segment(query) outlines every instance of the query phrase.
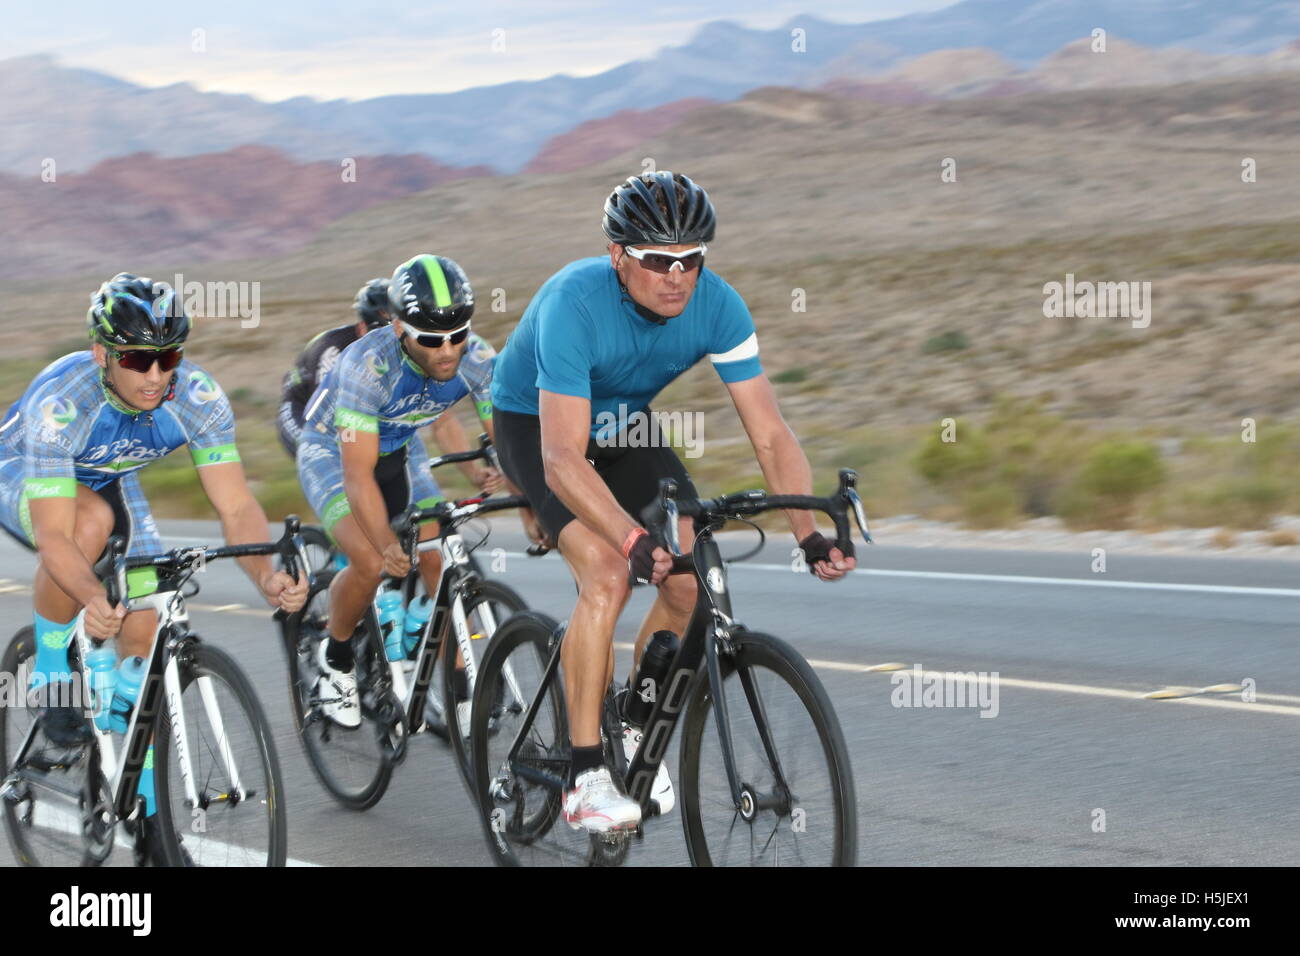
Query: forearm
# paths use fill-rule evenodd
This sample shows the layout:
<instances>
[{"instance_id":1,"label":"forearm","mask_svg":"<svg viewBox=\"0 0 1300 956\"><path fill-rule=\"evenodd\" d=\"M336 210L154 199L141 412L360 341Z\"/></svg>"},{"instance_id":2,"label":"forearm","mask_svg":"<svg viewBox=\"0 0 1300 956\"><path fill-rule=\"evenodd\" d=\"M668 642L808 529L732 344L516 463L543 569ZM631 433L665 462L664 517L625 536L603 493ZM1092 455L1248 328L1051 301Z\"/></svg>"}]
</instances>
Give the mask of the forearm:
<instances>
[{"instance_id":1,"label":"forearm","mask_svg":"<svg viewBox=\"0 0 1300 956\"><path fill-rule=\"evenodd\" d=\"M640 525L621 508L614 496L585 457L573 450L561 450L544 455L547 484L574 515L588 527L596 531L620 553L628 534Z\"/></svg>"},{"instance_id":2,"label":"forearm","mask_svg":"<svg viewBox=\"0 0 1300 956\"><path fill-rule=\"evenodd\" d=\"M243 498L237 507L220 514L224 539L228 545L261 544L271 540L271 533L265 512L253 496L250 494ZM268 577L274 573L272 558L267 555L239 557L237 562L248 577L260 589Z\"/></svg>"},{"instance_id":3,"label":"forearm","mask_svg":"<svg viewBox=\"0 0 1300 956\"><path fill-rule=\"evenodd\" d=\"M755 454L771 494L812 495L812 477L810 464L797 439L786 425L774 432L767 442L755 442ZM786 516L797 541L801 541L816 530L815 521L811 512L803 510L786 510Z\"/></svg>"},{"instance_id":4,"label":"forearm","mask_svg":"<svg viewBox=\"0 0 1300 956\"><path fill-rule=\"evenodd\" d=\"M388 522L387 511L382 493L371 471L350 474L345 470L344 486L350 509L358 525L377 552L382 554L385 549L397 540Z\"/></svg>"},{"instance_id":5,"label":"forearm","mask_svg":"<svg viewBox=\"0 0 1300 956\"><path fill-rule=\"evenodd\" d=\"M463 452L471 449L468 437L462 425L453 413L449 410L436 419L430 427L440 452L446 454ZM471 462L457 462L457 467L472 484L476 482L478 464Z\"/></svg>"}]
</instances>

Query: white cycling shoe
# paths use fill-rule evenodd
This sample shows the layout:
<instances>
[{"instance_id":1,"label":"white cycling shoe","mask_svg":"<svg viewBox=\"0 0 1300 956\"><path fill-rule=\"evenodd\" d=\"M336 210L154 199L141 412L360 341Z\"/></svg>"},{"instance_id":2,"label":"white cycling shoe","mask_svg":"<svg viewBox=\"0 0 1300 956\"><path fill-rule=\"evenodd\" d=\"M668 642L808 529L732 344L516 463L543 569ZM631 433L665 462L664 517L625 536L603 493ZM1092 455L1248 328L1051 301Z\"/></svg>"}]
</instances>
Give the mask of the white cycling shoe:
<instances>
[{"instance_id":1,"label":"white cycling shoe","mask_svg":"<svg viewBox=\"0 0 1300 956\"><path fill-rule=\"evenodd\" d=\"M357 688L355 669L343 672L330 666L326 656L327 645L325 640L321 640L316 660L321 673L316 690L321 702L321 709L324 715L339 726L349 729L358 728L361 724L361 710Z\"/></svg>"},{"instance_id":2,"label":"white cycling shoe","mask_svg":"<svg viewBox=\"0 0 1300 956\"><path fill-rule=\"evenodd\" d=\"M606 833L617 830L636 828L641 819L640 807L636 802L618 791L607 768L602 767L578 774L574 789L564 792L563 805L564 818L573 830L583 829L592 833Z\"/></svg>"},{"instance_id":3,"label":"white cycling shoe","mask_svg":"<svg viewBox=\"0 0 1300 956\"><path fill-rule=\"evenodd\" d=\"M657 770L651 794L652 799L658 803L660 816L668 814L675 805L675 796L665 763L661 762ZM623 749L629 765L642 741L642 730L623 722Z\"/></svg>"}]
</instances>

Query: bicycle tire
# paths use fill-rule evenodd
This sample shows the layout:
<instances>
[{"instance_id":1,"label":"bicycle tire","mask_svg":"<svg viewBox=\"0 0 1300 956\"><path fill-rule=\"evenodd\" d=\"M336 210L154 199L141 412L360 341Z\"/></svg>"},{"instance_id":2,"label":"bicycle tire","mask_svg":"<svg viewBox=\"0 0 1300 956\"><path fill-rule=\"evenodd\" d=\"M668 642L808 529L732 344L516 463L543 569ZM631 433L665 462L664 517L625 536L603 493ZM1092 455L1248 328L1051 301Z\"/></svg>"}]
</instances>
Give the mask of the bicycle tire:
<instances>
[{"instance_id":1,"label":"bicycle tire","mask_svg":"<svg viewBox=\"0 0 1300 956\"><path fill-rule=\"evenodd\" d=\"M74 813L82 815L79 823L70 807L70 798L39 800L40 788L29 784L18 789L13 800L0 800L6 833L16 860L24 866L91 866L100 864L111 850L111 845L93 850L85 828L84 804L88 793L94 790L99 800L103 798L103 778L97 771L97 761L85 759L80 801ZM21 699L0 703L0 781L12 770L11 763L35 719ZM22 627L12 638L0 659L0 671L17 681L23 672L23 665L35 656L34 627ZM86 786L91 774L99 777L98 788ZM37 746L37 752L63 750L52 746ZM54 820L58 825L39 826L38 821Z\"/></svg>"},{"instance_id":2,"label":"bicycle tire","mask_svg":"<svg viewBox=\"0 0 1300 956\"><path fill-rule=\"evenodd\" d=\"M164 852L170 866L285 866L287 855L287 816L281 770L271 728L250 681L232 657L220 649L194 639L183 651L179 664L180 691L192 767L202 803L210 799L208 805L188 809L173 799L184 795L184 781L172 779L175 742L170 708L164 708L157 725L154 768L157 808ZM207 679L220 716L222 735L214 732L202 680ZM230 754L247 796L237 800L223 750ZM176 825L180 823L188 831L184 846ZM221 836L209 835L216 824L221 824ZM191 820L185 819L187 809L194 814ZM202 769L210 757L211 770ZM265 829L265 840L256 836Z\"/></svg>"},{"instance_id":3,"label":"bicycle tire","mask_svg":"<svg viewBox=\"0 0 1300 956\"><path fill-rule=\"evenodd\" d=\"M330 538L322 526L314 525L301 525L300 533L310 566L309 571L319 574L326 571L332 571L334 558L339 548Z\"/></svg>"},{"instance_id":4,"label":"bicycle tire","mask_svg":"<svg viewBox=\"0 0 1300 956\"><path fill-rule=\"evenodd\" d=\"M512 616L499 629L487 648L476 684L472 709L470 742L475 795L493 862L507 867L531 863L531 847L551 831L560 813L562 793L542 785L510 781L512 792L508 799L493 798L492 782L504 768L504 756L513 741L521 721L536 693L549 656L551 639L558 626L554 619L538 611L524 610ZM551 682L521 757L561 778L567 778L571 754L562 682L558 676ZM503 671L509 661L520 697L508 689ZM497 717L496 727L491 726L492 717Z\"/></svg>"},{"instance_id":5,"label":"bicycle tire","mask_svg":"<svg viewBox=\"0 0 1300 956\"><path fill-rule=\"evenodd\" d=\"M312 701L317 677L314 662L318 637L326 632L328 616L328 590L334 576L332 572L319 572L309 592L307 602L302 611L283 620L281 625L289 666L289 689L296 730L309 764L320 783L339 804L352 810L363 811L372 807L383 797L390 783L393 766L383 753L383 746L373 722L365 720L356 730L345 730L332 725L317 713ZM354 738L364 760L347 761L341 748L329 746L337 732L342 740ZM335 768L331 763L338 758L349 764L349 772Z\"/></svg>"},{"instance_id":6,"label":"bicycle tire","mask_svg":"<svg viewBox=\"0 0 1300 956\"><path fill-rule=\"evenodd\" d=\"M465 604L465 612L471 632L471 649L475 643L472 635L482 633L483 648L479 651L475 660L476 673L480 671L487 650L493 637L511 616L527 609L527 605L521 595L509 586L493 580L481 580L472 594L468 595ZM441 655L443 710L447 735L464 781L473 793L472 755L466 737L469 728L460 728L454 689L454 662L458 646L454 633L454 626L449 623L447 638ZM491 606L495 623L495 632L486 634L476 629L476 611L484 602Z\"/></svg>"},{"instance_id":7,"label":"bicycle tire","mask_svg":"<svg viewBox=\"0 0 1300 956\"><path fill-rule=\"evenodd\" d=\"M830 866L853 866L857 858L856 801L853 776L844 737L826 691L806 660L786 642L767 634L741 631L731 639L735 655L721 655L719 660L740 782L757 787L775 777L759 737L748 698L737 676L743 666L754 676L762 669L773 676L766 690L755 680L772 735L787 737L801 710L811 724L821 747L773 744L791 790L783 799L791 806L755 810L748 820L736 807L726 782L712 703L714 695L704 667L697 676L685 717L679 763L684 834L693 866L730 865L733 846L723 846L720 836L708 837L705 817L719 820L719 829L734 837L743 854L746 830L749 844L749 864L782 865L782 846L788 849L786 862L802 865L803 851L823 841ZM804 761L815 761L818 750L826 763L828 780L824 791L830 809L812 803L813 791L791 780L792 769ZM701 794L701 763L712 766L715 772L707 793ZM765 859L754 860L754 843L762 837ZM784 706L778 720L773 720L774 703ZM793 692L781 702L776 691L783 688Z\"/></svg>"}]
</instances>

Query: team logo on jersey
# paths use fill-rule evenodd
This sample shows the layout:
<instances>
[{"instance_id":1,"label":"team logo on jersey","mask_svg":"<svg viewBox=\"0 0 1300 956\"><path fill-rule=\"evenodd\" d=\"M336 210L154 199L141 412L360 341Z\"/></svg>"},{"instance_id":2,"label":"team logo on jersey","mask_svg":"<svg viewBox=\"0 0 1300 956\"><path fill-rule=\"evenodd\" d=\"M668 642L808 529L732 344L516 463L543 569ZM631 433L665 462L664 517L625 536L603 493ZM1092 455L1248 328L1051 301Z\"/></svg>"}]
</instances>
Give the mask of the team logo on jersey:
<instances>
[{"instance_id":1,"label":"team logo on jersey","mask_svg":"<svg viewBox=\"0 0 1300 956\"><path fill-rule=\"evenodd\" d=\"M42 421L45 427L55 430L62 430L74 421L77 415L76 406L71 400L55 396L51 396L41 401L40 406Z\"/></svg>"},{"instance_id":2,"label":"team logo on jersey","mask_svg":"<svg viewBox=\"0 0 1300 956\"><path fill-rule=\"evenodd\" d=\"M220 397L222 391L212 378L205 373L197 370L191 372L189 377L188 392L190 399L198 404L205 404Z\"/></svg>"},{"instance_id":3,"label":"team logo on jersey","mask_svg":"<svg viewBox=\"0 0 1300 956\"><path fill-rule=\"evenodd\" d=\"M326 374L337 364L341 354L341 350L334 346L330 346L325 350L320 359L318 369L318 379L323 379Z\"/></svg>"},{"instance_id":4,"label":"team logo on jersey","mask_svg":"<svg viewBox=\"0 0 1300 956\"><path fill-rule=\"evenodd\" d=\"M376 377L381 378L387 374L389 370L389 365L387 361L375 352L367 352L365 358L365 364L370 373Z\"/></svg>"}]
</instances>

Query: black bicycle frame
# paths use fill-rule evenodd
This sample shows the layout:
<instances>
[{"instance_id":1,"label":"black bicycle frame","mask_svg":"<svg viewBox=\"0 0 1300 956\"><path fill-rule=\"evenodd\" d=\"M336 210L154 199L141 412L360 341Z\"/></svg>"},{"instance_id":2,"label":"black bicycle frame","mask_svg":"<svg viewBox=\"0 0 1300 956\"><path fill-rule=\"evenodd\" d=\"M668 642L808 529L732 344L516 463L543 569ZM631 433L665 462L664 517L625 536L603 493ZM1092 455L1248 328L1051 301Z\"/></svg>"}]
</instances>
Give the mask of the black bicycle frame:
<instances>
[{"instance_id":1,"label":"black bicycle frame","mask_svg":"<svg viewBox=\"0 0 1300 956\"><path fill-rule=\"evenodd\" d=\"M702 528L697 534L692 551L698 592L692 615L645 726L642 743L629 764L624 781L628 793L641 805L643 817L652 815L652 785L702 665L714 691L713 706L731 795L737 807L741 804L742 783L736 773L733 746L718 657L719 640L713 638L721 631L723 644L739 628L731 619L732 608L722 558L711 527ZM555 789L563 789L568 782L541 769L517 762L517 757L545 697L558 672L563 636L555 643L540 682L511 747L507 760L515 776ZM773 746L761 697L747 669L740 667L741 680L765 749L777 777L777 787L783 797L786 791L783 774ZM782 797L768 801L759 800L759 806L780 804Z\"/></svg>"}]
</instances>

